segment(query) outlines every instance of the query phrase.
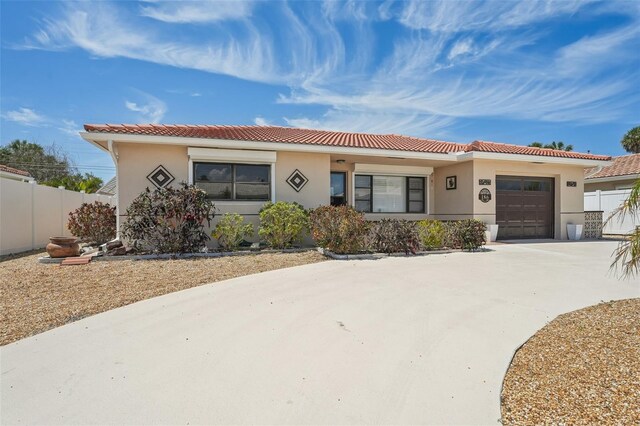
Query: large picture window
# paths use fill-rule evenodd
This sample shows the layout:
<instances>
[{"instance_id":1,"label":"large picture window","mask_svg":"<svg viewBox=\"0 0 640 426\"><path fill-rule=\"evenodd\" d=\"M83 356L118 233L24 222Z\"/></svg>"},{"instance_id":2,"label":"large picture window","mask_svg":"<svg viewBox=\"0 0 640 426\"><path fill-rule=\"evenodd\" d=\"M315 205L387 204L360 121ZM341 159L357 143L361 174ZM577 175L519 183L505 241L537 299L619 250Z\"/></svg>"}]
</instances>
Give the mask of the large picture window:
<instances>
[{"instance_id":1,"label":"large picture window","mask_svg":"<svg viewBox=\"0 0 640 426\"><path fill-rule=\"evenodd\" d=\"M355 209L363 212L384 213L424 213L425 209L425 193L424 178L420 177L386 176L370 175L355 175Z\"/></svg>"},{"instance_id":2,"label":"large picture window","mask_svg":"<svg viewBox=\"0 0 640 426\"><path fill-rule=\"evenodd\" d=\"M271 174L270 165L227 164L221 163L202 163L193 163L194 171L193 175L195 185L207 193L207 198L214 200L234 200L257 201L267 201L271 199L270 178Z\"/></svg>"}]
</instances>

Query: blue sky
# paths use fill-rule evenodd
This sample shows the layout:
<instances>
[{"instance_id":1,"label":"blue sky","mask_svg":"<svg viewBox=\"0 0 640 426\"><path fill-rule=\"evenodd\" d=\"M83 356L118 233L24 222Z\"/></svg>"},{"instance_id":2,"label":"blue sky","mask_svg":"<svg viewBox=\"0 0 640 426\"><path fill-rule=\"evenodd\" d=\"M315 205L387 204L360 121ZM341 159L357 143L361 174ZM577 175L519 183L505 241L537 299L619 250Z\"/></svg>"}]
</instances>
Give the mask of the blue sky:
<instances>
[{"instance_id":1,"label":"blue sky","mask_svg":"<svg viewBox=\"0 0 640 426\"><path fill-rule=\"evenodd\" d=\"M111 160L76 134L84 123L265 124L379 133L395 133L463 142L479 139L520 144L558 140L574 145L575 150L615 155L624 154L618 141L627 130L640 124L640 2L525 1L339 2L161 2L157 1L37 2L1 1L0 117L2 145L17 138L58 145L70 153L81 171L92 171L105 179L115 174Z\"/></svg>"}]
</instances>

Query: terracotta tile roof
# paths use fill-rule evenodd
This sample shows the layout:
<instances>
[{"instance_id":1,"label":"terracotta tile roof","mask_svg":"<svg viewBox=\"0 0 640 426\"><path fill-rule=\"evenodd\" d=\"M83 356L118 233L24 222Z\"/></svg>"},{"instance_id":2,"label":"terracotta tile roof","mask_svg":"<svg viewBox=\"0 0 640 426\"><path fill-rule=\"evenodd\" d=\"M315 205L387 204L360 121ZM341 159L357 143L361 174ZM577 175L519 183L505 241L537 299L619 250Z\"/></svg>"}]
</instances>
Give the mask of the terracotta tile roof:
<instances>
[{"instance_id":1,"label":"terracotta tile roof","mask_svg":"<svg viewBox=\"0 0 640 426\"><path fill-rule=\"evenodd\" d=\"M522 154L595 160L607 160L611 157L605 156L559 151L480 141L466 144L391 134L386 135L318 130L272 126L179 125L141 124L137 125L125 124L84 125L86 132L95 133L125 134L236 140L270 142L377 149L435 153L449 153L479 151L512 154Z\"/></svg>"},{"instance_id":2,"label":"terracotta tile roof","mask_svg":"<svg viewBox=\"0 0 640 426\"><path fill-rule=\"evenodd\" d=\"M640 175L640 154L632 154L623 156L615 157L613 159L613 164L603 167L596 167L585 170L585 179L590 179L612 177L632 175L630 177L636 175Z\"/></svg>"},{"instance_id":3,"label":"terracotta tile roof","mask_svg":"<svg viewBox=\"0 0 640 426\"><path fill-rule=\"evenodd\" d=\"M500 143L484 141L475 141L468 145L467 146L467 151L485 152L511 154L529 155L564 158L586 159L599 160L610 160L611 156L589 154L570 151L556 150L550 149Z\"/></svg>"},{"instance_id":4,"label":"terracotta tile roof","mask_svg":"<svg viewBox=\"0 0 640 426\"><path fill-rule=\"evenodd\" d=\"M23 176L27 177L31 177L31 174L27 171L16 169L15 168L0 164L0 171L3 171Z\"/></svg>"}]
</instances>

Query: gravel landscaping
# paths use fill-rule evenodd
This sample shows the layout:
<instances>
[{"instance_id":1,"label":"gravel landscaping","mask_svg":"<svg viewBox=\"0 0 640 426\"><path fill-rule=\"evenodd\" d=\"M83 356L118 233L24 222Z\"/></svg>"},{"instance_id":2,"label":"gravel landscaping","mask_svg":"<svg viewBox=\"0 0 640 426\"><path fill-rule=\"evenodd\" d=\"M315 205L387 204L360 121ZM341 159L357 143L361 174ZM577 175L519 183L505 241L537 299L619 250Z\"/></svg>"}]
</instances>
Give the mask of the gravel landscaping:
<instances>
[{"instance_id":1,"label":"gravel landscaping","mask_svg":"<svg viewBox=\"0 0 640 426\"><path fill-rule=\"evenodd\" d=\"M265 253L253 255L232 257L171 260L104 262L93 262L87 265L63 267L56 265L38 263L38 257L43 256L42 252L19 256L10 256L0 260L0 345L5 345L12 342L85 317L149 298L209 283L261 272L324 261L325 257L314 251L295 253Z\"/></svg>"},{"instance_id":2,"label":"gravel landscaping","mask_svg":"<svg viewBox=\"0 0 640 426\"><path fill-rule=\"evenodd\" d=\"M517 352L505 377L502 394L502 423L510 424L640 424L640 298L604 303L561 315L539 331Z\"/></svg>"}]
</instances>

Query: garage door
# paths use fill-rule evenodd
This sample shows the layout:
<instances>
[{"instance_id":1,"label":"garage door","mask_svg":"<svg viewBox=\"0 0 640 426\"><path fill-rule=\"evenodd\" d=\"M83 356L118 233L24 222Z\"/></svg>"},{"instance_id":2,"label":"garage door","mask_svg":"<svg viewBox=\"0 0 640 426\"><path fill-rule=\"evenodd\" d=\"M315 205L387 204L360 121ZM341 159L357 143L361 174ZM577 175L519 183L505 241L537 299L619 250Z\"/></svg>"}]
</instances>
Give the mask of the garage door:
<instances>
[{"instance_id":1,"label":"garage door","mask_svg":"<svg viewBox=\"0 0 640 426\"><path fill-rule=\"evenodd\" d=\"M511 176L496 176L496 222L499 226L498 231L498 239L547 238L553 238L553 226L554 198L553 194L554 178L523 177Z\"/></svg>"}]
</instances>

